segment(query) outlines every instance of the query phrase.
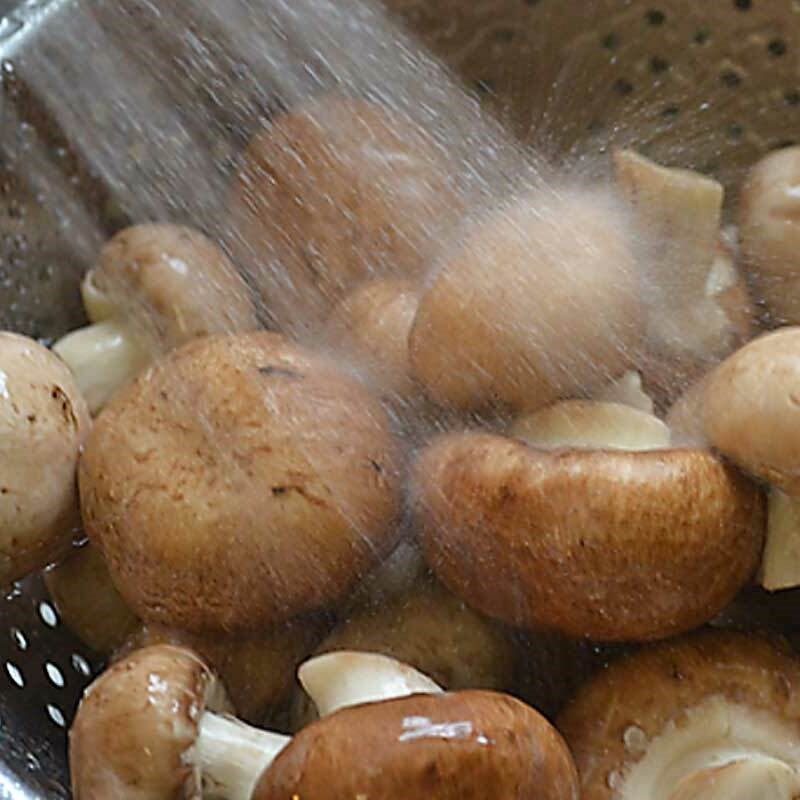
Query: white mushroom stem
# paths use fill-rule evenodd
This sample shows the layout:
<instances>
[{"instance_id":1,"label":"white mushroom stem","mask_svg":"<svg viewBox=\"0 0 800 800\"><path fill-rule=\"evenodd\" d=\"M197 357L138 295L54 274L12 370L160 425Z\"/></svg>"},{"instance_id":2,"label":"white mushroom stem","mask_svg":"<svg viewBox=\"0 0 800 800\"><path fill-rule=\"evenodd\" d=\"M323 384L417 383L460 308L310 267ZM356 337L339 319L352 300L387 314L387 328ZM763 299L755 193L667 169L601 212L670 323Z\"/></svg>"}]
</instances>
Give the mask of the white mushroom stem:
<instances>
[{"instance_id":1,"label":"white mushroom stem","mask_svg":"<svg viewBox=\"0 0 800 800\"><path fill-rule=\"evenodd\" d=\"M261 775L292 738L255 728L230 716L206 711L200 719L198 738L193 747L186 755L186 760L200 773L202 784L202 796L211 800L249 800Z\"/></svg>"},{"instance_id":2,"label":"white mushroom stem","mask_svg":"<svg viewBox=\"0 0 800 800\"><path fill-rule=\"evenodd\" d=\"M622 377L600 390L592 399L597 401L617 403L633 407L638 410L651 415L655 414L655 408L653 400L643 389L641 375L635 371L628 371Z\"/></svg>"},{"instance_id":3,"label":"white mushroom stem","mask_svg":"<svg viewBox=\"0 0 800 800\"><path fill-rule=\"evenodd\" d=\"M95 270L90 270L85 276L81 284L81 292L84 308L89 319L93 324L113 318L117 313L117 304L113 302L108 293L98 287L95 281Z\"/></svg>"},{"instance_id":4,"label":"white mushroom stem","mask_svg":"<svg viewBox=\"0 0 800 800\"><path fill-rule=\"evenodd\" d=\"M151 357L144 346L138 341L128 325L112 320L107 320L70 332L54 345L53 350L70 368L92 414L97 414L115 392L132 378L150 361Z\"/></svg>"},{"instance_id":5,"label":"white mushroom stem","mask_svg":"<svg viewBox=\"0 0 800 800\"><path fill-rule=\"evenodd\" d=\"M776 488L771 488L769 497L767 533L761 568L760 583L767 591L776 591L800 586L800 498L788 496Z\"/></svg>"},{"instance_id":6,"label":"white mushroom stem","mask_svg":"<svg viewBox=\"0 0 800 800\"><path fill-rule=\"evenodd\" d=\"M615 796L620 800L754 800L791 800L800 793L800 738L794 728L768 713L735 704L722 697L715 697L688 713L686 718L670 726L645 747L644 755L623 775Z\"/></svg>"},{"instance_id":7,"label":"white mushroom stem","mask_svg":"<svg viewBox=\"0 0 800 800\"><path fill-rule=\"evenodd\" d=\"M797 772L784 762L768 757L754 756L696 772L684 779L670 796L669 800L784 800L790 800L796 797L800 782Z\"/></svg>"},{"instance_id":8,"label":"white mushroom stem","mask_svg":"<svg viewBox=\"0 0 800 800\"><path fill-rule=\"evenodd\" d=\"M535 413L519 418L511 428L510 435L523 440L532 446L545 449L562 448L616 449L630 451L646 451L670 447L670 432L668 427L655 416L623 404L592 401L565 401Z\"/></svg>"},{"instance_id":9,"label":"white mushroom stem","mask_svg":"<svg viewBox=\"0 0 800 800\"><path fill-rule=\"evenodd\" d=\"M301 684L316 706L321 717L346 707L398 698L420 693L431 694L442 693L442 688L431 679L407 664L379 654L350 651L339 651L321 655L308 660L299 668L298 677Z\"/></svg>"}]
</instances>

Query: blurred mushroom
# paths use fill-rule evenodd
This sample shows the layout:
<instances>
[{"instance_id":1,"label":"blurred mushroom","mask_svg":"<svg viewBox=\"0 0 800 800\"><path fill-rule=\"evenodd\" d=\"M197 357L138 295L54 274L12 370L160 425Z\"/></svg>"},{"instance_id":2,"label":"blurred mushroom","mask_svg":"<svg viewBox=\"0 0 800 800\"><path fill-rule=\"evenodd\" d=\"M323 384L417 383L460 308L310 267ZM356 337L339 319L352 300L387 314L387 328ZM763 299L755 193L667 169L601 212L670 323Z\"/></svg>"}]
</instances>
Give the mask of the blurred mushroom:
<instances>
[{"instance_id":1,"label":"blurred mushroom","mask_svg":"<svg viewBox=\"0 0 800 800\"><path fill-rule=\"evenodd\" d=\"M69 733L71 782L77 800L108 800L112 798L136 798L140 800L206 796L231 800L250 800L255 783L263 770L289 741L287 737L252 728L225 714L228 702L223 688L205 664L189 650L164 645L138 650L111 667L92 683L83 696Z\"/></svg>"},{"instance_id":2,"label":"blurred mushroom","mask_svg":"<svg viewBox=\"0 0 800 800\"><path fill-rule=\"evenodd\" d=\"M800 492L800 327L788 327L759 337L743 347L719 365L709 377L703 391L702 414L704 432L713 446L752 475L769 482L791 494Z\"/></svg>"},{"instance_id":3,"label":"blurred mushroom","mask_svg":"<svg viewBox=\"0 0 800 800\"><path fill-rule=\"evenodd\" d=\"M444 257L427 290L422 295L409 342L412 372L434 402L464 411L495 404L518 410L536 410L563 395L592 391L624 373L634 360L642 332L638 267L631 252L628 219L612 194L595 189L548 194L541 192L523 196L475 226Z\"/></svg>"},{"instance_id":4,"label":"blurred mushroom","mask_svg":"<svg viewBox=\"0 0 800 800\"><path fill-rule=\"evenodd\" d=\"M0 332L0 422L2 426L0 480L0 585L6 585L61 558L68 550L80 526L75 476L80 449L91 425L86 404L68 369L56 356L32 339L9 332Z\"/></svg>"},{"instance_id":5,"label":"blurred mushroom","mask_svg":"<svg viewBox=\"0 0 800 800\"><path fill-rule=\"evenodd\" d=\"M152 366L110 404L96 422L81 461L80 486L84 526L89 537L102 548L118 591L142 619L190 631L231 632L257 631L343 599L379 556L390 550L397 535L401 455L381 406L362 386L329 361L272 333L206 337L183 346Z\"/></svg>"},{"instance_id":6,"label":"blurred mushroom","mask_svg":"<svg viewBox=\"0 0 800 800\"><path fill-rule=\"evenodd\" d=\"M648 648L613 664L581 690L557 723L575 757L580 776L582 800L610 800L614 798L661 800L719 800L767 798L774 800L791 800L800 793L800 663L785 645L752 635L729 633L705 633Z\"/></svg>"},{"instance_id":7,"label":"blurred mushroom","mask_svg":"<svg viewBox=\"0 0 800 800\"><path fill-rule=\"evenodd\" d=\"M316 653L320 654L343 650L371 651L395 658L414 667L432 678L446 690L479 689L508 691L514 684L516 661L516 650L509 634L492 621L485 619L465 606L463 602L431 579L421 579L404 594L394 597L375 607L354 609L317 648ZM296 693L292 711L292 727L296 729L308 723L312 717L311 709L301 693Z\"/></svg>"},{"instance_id":8,"label":"blurred mushroom","mask_svg":"<svg viewBox=\"0 0 800 800\"><path fill-rule=\"evenodd\" d=\"M72 369L93 414L97 413L117 389L126 383L158 354L197 337L211 333L250 330L259 327L246 286L233 265L215 243L191 228L164 224L146 224L128 228L115 235L102 249L97 266L87 273L82 286L85 309L93 324L66 335L53 348Z\"/></svg>"},{"instance_id":9,"label":"blurred mushroom","mask_svg":"<svg viewBox=\"0 0 800 800\"><path fill-rule=\"evenodd\" d=\"M367 372L376 387L384 394L405 397L414 392L414 384L411 377L408 354L408 338L419 301L418 292L413 283L397 280L378 280L362 284L335 307L324 330L327 345L340 348L356 360Z\"/></svg>"},{"instance_id":10,"label":"blurred mushroom","mask_svg":"<svg viewBox=\"0 0 800 800\"><path fill-rule=\"evenodd\" d=\"M241 261L252 267L267 306L282 331L301 336L306 327L324 322L332 307L357 285L375 276L411 280L423 274L449 226L459 219L463 203L455 189L445 150L437 146L427 131L401 113L367 101L329 95L274 119L248 146L232 189L231 218L235 247Z\"/></svg>"},{"instance_id":11,"label":"blurred mushroom","mask_svg":"<svg viewBox=\"0 0 800 800\"><path fill-rule=\"evenodd\" d=\"M765 527L764 499L756 486L707 451L670 449L618 449L630 447L631 432L620 426L600 448L595 417L573 417L574 427L562 441L539 428L535 441L546 442L549 449L486 433L453 434L436 439L419 458L413 473L413 500L424 553L439 578L475 609L511 624L604 641L632 641L653 639L689 630L713 618L754 575L760 559ZM658 436L651 446L663 446L664 430L653 422ZM647 415L619 405L632 418ZM552 419L557 415L548 410L541 416ZM603 414L607 405L596 404Z\"/></svg>"},{"instance_id":12,"label":"blurred mushroom","mask_svg":"<svg viewBox=\"0 0 800 800\"><path fill-rule=\"evenodd\" d=\"M296 669L312 652L325 632L327 625L323 617L307 617L294 620L259 634L244 637L194 634L157 625L145 625L130 637L116 658L124 657L134 650L158 644L169 644L189 648L204 659L220 678L226 689L237 715L246 721L258 725L264 723L288 698L292 690Z\"/></svg>"},{"instance_id":13,"label":"blurred mushroom","mask_svg":"<svg viewBox=\"0 0 800 800\"><path fill-rule=\"evenodd\" d=\"M251 800L283 800L294 797L334 800L363 797L396 800L423 798L430 800L463 800L467 798L514 798L520 800L578 800L575 766L560 736L540 714L512 697L488 692L470 691L451 694L422 694L347 708L312 724L297 734L261 777Z\"/></svg>"},{"instance_id":14,"label":"blurred mushroom","mask_svg":"<svg viewBox=\"0 0 800 800\"><path fill-rule=\"evenodd\" d=\"M670 430L672 445L678 447L691 447L706 448L708 444L703 422L703 405L705 401L705 388L708 376L704 376L685 391L675 402L668 411L666 422Z\"/></svg>"},{"instance_id":15,"label":"blurred mushroom","mask_svg":"<svg viewBox=\"0 0 800 800\"><path fill-rule=\"evenodd\" d=\"M617 181L636 213L645 256L647 340L649 356L644 362L645 382L670 400L704 371L734 350L750 337L752 315L748 292L735 267L733 253L721 239L721 220L724 190L719 182L695 172L661 166L630 150L619 150L614 155Z\"/></svg>"},{"instance_id":16,"label":"blurred mushroom","mask_svg":"<svg viewBox=\"0 0 800 800\"><path fill-rule=\"evenodd\" d=\"M789 147L769 154L754 167L742 187L739 210L740 237L744 260L750 277L777 323L800 324L800 227L797 222L800 211L800 147Z\"/></svg>"},{"instance_id":17,"label":"blurred mushroom","mask_svg":"<svg viewBox=\"0 0 800 800\"><path fill-rule=\"evenodd\" d=\"M72 632L85 644L100 655L106 656L119 647L142 624L116 590L101 552L97 547L87 542L61 562L44 572L44 581L61 619Z\"/></svg>"}]
</instances>

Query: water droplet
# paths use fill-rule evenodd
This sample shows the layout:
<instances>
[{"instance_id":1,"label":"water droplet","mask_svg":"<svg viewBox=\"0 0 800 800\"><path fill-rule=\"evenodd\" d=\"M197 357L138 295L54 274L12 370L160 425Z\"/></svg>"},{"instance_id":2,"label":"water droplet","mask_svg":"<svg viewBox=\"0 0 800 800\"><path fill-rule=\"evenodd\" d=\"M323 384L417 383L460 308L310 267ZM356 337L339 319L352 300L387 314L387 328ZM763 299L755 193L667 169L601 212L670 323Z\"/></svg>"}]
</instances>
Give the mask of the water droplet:
<instances>
[{"instance_id":1,"label":"water droplet","mask_svg":"<svg viewBox=\"0 0 800 800\"><path fill-rule=\"evenodd\" d=\"M610 789L614 790L619 789L623 782L624 778L623 773L619 770L613 770L608 773L607 780L607 784Z\"/></svg>"},{"instance_id":2,"label":"water droplet","mask_svg":"<svg viewBox=\"0 0 800 800\"><path fill-rule=\"evenodd\" d=\"M623 740L626 750L632 754L642 754L647 748L648 742L648 738L644 730L635 725L631 725L623 732Z\"/></svg>"}]
</instances>

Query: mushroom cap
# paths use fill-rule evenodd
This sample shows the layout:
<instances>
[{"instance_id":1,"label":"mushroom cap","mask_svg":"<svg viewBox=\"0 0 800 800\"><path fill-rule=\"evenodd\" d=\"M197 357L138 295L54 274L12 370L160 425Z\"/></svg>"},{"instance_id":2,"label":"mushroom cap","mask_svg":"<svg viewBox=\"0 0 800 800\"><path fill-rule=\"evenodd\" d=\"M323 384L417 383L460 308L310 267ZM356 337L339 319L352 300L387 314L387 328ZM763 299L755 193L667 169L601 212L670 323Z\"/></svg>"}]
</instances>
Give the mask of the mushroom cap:
<instances>
[{"instance_id":1,"label":"mushroom cap","mask_svg":"<svg viewBox=\"0 0 800 800\"><path fill-rule=\"evenodd\" d=\"M158 361L112 401L97 420L80 465L80 489L85 531L102 549L119 592L142 619L192 631L257 631L343 598L376 558L392 547L399 507L400 454L384 410L365 388L327 360L268 332L197 339Z\"/></svg>"},{"instance_id":2,"label":"mushroom cap","mask_svg":"<svg viewBox=\"0 0 800 800\"><path fill-rule=\"evenodd\" d=\"M86 690L70 730L69 753L72 786L76 796L82 800L107 800L112 797L130 800L161 800L168 797L193 796L190 791L183 795L185 787L194 785L192 769L182 758L196 740L200 718L206 707L225 707L224 692L206 665L196 656L185 649L162 645L139 650L109 668Z\"/></svg>"},{"instance_id":3,"label":"mushroom cap","mask_svg":"<svg viewBox=\"0 0 800 800\"><path fill-rule=\"evenodd\" d=\"M800 228L796 222L800 211L800 147L789 147L769 154L753 168L741 190L739 209L739 228L743 256L752 280L778 322L800 323Z\"/></svg>"},{"instance_id":4,"label":"mushroom cap","mask_svg":"<svg viewBox=\"0 0 800 800\"><path fill-rule=\"evenodd\" d=\"M234 266L218 245L195 229L171 224L141 224L119 231L102 249L97 266L87 275L84 283L91 286L94 307L103 295L116 309L116 314L130 320L140 334L151 339L156 348L171 348L203 335L256 329L258 325L254 307L246 285ZM103 308L102 314L107 314L111 308Z\"/></svg>"},{"instance_id":5,"label":"mushroom cap","mask_svg":"<svg viewBox=\"0 0 800 800\"><path fill-rule=\"evenodd\" d=\"M708 377L703 394L702 420L705 432L711 444L749 473L774 484L790 493L800 490L800 327L788 327L759 337L729 357Z\"/></svg>"},{"instance_id":6,"label":"mushroom cap","mask_svg":"<svg viewBox=\"0 0 800 800\"><path fill-rule=\"evenodd\" d=\"M414 469L413 501L426 558L444 584L479 611L521 627L542 628L603 641L656 639L695 627L711 619L755 573L764 541L765 500L757 487L709 453L698 449L633 452L602 450L537 450L515 440L489 434L468 433L443 436L424 451Z\"/></svg>"},{"instance_id":7,"label":"mushroom cap","mask_svg":"<svg viewBox=\"0 0 800 800\"><path fill-rule=\"evenodd\" d=\"M380 653L412 666L448 690L477 689L508 691L513 687L516 664L516 651L510 635L496 623L474 612L457 597L433 580L420 580L409 591L376 607L354 610L316 649L317 654L348 650ZM293 727L300 728L314 714L305 694L297 690L293 706Z\"/></svg>"},{"instance_id":8,"label":"mushroom cap","mask_svg":"<svg viewBox=\"0 0 800 800\"><path fill-rule=\"evenodd\" d=\"M129 639L120 655L145 647L160 644L170 644L191 649L206 661L214 670L224 685L238 717L258 726L291 695L297 668L313 651L325 631L325 626L320 618L308 617L294 620L257 636L227 636L194 634L158 625L144 625Z\"/></svg>"},{"instance_id":9,"label":"mushroom cap","mask_svg":"<svg viewBox=\"0 0 800 800\"><path fill-rule=\"evenodd\" d=\"M334 309L325 328L325 341L350 353L366 370L384 394L407 395L414 391L415 385L411 377L408 352L408 338L417 310L419 299L418 290L412 282L390 279L366 282L346 297Z\"/></svg>"},{"instance_id":10,"label":"mushroom cap","mask_svg":"<svg viewBox=\"0 0 800 800\"><path fill-rule=\"evenodd\" d=\"M541 194L525 195L473 228L443 260L428 290L423 293L408 343L413 373L436 403L470 411L496 402L520 410L534 410L567 393L594 388L623 373L630 364L643 333L637 266L629 248L627 218L612 195L593 190L565 192L557 197Z\"/></svg>"},{"instance_id":11,"label":"mushroom cap","mask_svg":"<svg viewBox=\"0 0 800 800\"><path fill-rule=\"evenodd\" d=\"M75 477L80 448L91 424L86 405L67 366L56 356L34 340L10 332L0 332L0 585L7 584L57 559L67 551L79 525L78 502Z\"/></svg>"},{"instance_id":12,"label":"mushroom cap","mask_svg":"<svg viewBox=\"0 0 800 800\"><path fill-rule=\"evenodd\" d=\"M60 563L47 570L44 574L45 584L64 624L85 644L101 655L107 655L123 644L128 636L134 633L141 623L116 590L101 551L87 541Z\"/></svg>"},{"instance_id":13,"label":"mushroom cap","mask_svg":"<svg viewBox=\"0 0 800 800\"><path fill-rule=\"evenodd\" d=\"M472 691L446 695L419 695L347 708L302 729L262 776L251 800L278 800L295 796L319 800L364 797L398 800L414 797L430 800L463 800L467 798L517 798L521 800L578 800L574 764L559 734L540 714L512 697L488 692Z\"/></svg>"},{"instance_id":14,"label":"mushroom cap","mask_svg":"<svg viewBox=\"0 0 800 800\"><path fill-rule=\"evenodd\" d=\"M322 323L333 305L363 280L376 276L417 277L424 271L444 231L459 218L462 205L446 166L445 155L423 129L406 116L368 101L329 95L274 119L248 146L232 188L231 203L232 226L238 237L234 244L240 261L253 266L264 300L279 326L296 334L299 324L313 318Z\"/></svg>"},{"instance_id":15,"label":"mushroom cap","mask_svg":"<svg viewBox=\"0 0 800 800\"><path fill-rule=\"evenodd\" d=\"M649 743L667 731L680 730L690 721L691 712L710 702L725 701L740 709L763 712L785 722L795 738L795 748L800 741L800 663L785 644L755 635L726 632L704 632L643 649L612 664L588 683L575 697L558 720L558 726L574 755L580 776L582 800L611 800L628 770L646 755Z\"/></svg>"}]
</instances>

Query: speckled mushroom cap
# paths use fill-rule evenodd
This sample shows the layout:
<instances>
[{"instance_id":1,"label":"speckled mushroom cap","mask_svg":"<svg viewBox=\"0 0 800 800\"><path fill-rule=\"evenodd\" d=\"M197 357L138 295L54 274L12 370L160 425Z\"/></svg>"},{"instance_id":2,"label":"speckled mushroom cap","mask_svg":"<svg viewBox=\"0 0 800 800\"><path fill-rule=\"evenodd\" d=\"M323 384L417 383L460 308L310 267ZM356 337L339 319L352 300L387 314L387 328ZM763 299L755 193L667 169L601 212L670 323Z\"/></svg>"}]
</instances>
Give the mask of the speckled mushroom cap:
<instances>
[{"instance_id":1,"label":"speckled mushroom cap","mask_svg":"<svg viewBox=\"0 0 800 800\"><path fill-rule=\"evenodd\" d=\"M303 729L264 773L251 800L276 800L297 797L331 800L362 797L402 800L413 797L434 800L513 798L520 800L578 800L574 763L560 736L540 714L514 698L489 692L470 691L446 695L418 695L344 709Z\"/></svg>"},{"instance_id":2,"label":"speckled mushroom cap","mask_svg":"<svg viewBox=\"0 0 800 800\"><path fill-rule=\"evenodd\" d=\"M149 369L115 399L98 418L80 466L80 489L84 523L88 536L102 548L119 592L141 618L189 630L258 630L342 598L374 560L393 545L399 501L400 456L383 409L362 386L325 359L272 333L200 338L175 351Z\"/></svg>"},{"instance_id":3,"label":"speckled mushroom cap","mask_svg":"<svg viewBox=\"0 0 800 800\"><path fill-rule=\"evenodd\" d=\"M198 231L187 227L162 223L136 225L120 231L102 249L97 266L88 273L84 282L84 297L90 317L122 317L130 322L157 347L173 347L205 334L249 330L258 328L254 307L245 284L234 266L217 244Z\"/></svg>"},{"instance_id":4,"label":"speckled mushroom cap","mask_svg":"<svg viewBox=\"0 0 800 800\"><path fill-rule=\"evenodd\" d=\"M243 157L241 169L231 191L231 221L239 236L238 254L242 262L255 265L266 306L273 312L279 324L294 333L299 321L314 318L321 322L335 303L360 282L374 276L413 278L426 270L443 230L460 216L462 206L444 163L445 154L439 151L425 131L402 114L364 100L330 95L313 101L274 120L252 140Z\"/></svg>"},{"instance_id":5,"label":"speckled mushroom cap","mask_svg":"<svg viewBox=\"0 0 800 800\"><path fill-rule=\"evenodd\" d=\"M705 450L618 451L562 449L545 451L505 437L480 432L441 436L423 452L414 468L413 503L427 560L444 583L476 609L514 625L555 630L570 635L609 641L656 639L690 629L711 620L756 572L764 542L765 501L757 486Z\"/></svg>"},{"instance_id":6,"label":"speckled mushroom cap","mask_svg":"<svg viewBox=\"0 0 800 800\"><path fill-rule=\"evenodd\" d=\"M91 424L86 406L66 364L33 339L2 331L0 338L0 585L9 583L63 555L79 525L76 483L76 469L80 448Z\"/></svg>"},{"instance_id":7,"label":"speckled mushroom cap","mask_svg":"<svg viewBox=\"0 0 800 800\"><path fill-rule=\"evenodd\" d=\"M108 669L87 689L70 730L70 768L73 791L79 800L108 800L113 797L131 800L160 800L193 795L192 790L199 791L199 782L184 757L197 738L200 718L205 708L224 710L227 706L224 690L204 663L187 649L161 645L140 650Z\"/></svg>"},{"instance_id":8,"label":"speckled mushroom cap","mask_svg":"<svg viewBox=\"0 0 800 800\"><path fill-rule=\"evenodd\" d=\"M703 746L702 736L730 738L726 746L734 758L736 746L775 756L800 755L800 662L784 643L754 635L725 632L704 632L646 648L615 663L599 674L576 695L557 722L574 756L580 774L582 800L605 800L631 796L623 791L625 779L633 768L646 758L649 748L671 736L677 737L671 760L662 760L662 766L672 768L672 779L681 774L676 762L692 753L692 741L685 739L681 748L678 738L700 715L709 714L706 723L701 721L697 744ZM654 781L670 783L670 771L653 771ZM722 730L715 734L707 728L718 724ZM656 796L684 797L667 791ZM693 769L703 765L701 751ZM766 793L752 796L783 797Z\"/></svg>"}]
</instances>

